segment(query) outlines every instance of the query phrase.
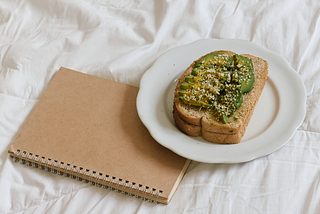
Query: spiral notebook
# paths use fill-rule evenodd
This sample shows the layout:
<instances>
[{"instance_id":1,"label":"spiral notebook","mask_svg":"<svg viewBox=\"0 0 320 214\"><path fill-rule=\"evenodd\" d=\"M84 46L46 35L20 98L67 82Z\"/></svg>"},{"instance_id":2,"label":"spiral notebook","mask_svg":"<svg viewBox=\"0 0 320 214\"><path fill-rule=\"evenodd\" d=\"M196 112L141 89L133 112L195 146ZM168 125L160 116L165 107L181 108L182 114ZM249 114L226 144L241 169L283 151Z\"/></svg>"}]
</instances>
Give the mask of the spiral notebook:
<instances>
[{"instance_id":1,"label":"spiral notebook","mask_svg":"<svg viewBox=\"0 0 320 214\"><path fill-rule=\"evenodd\" d=\"M146 128L141 122L136 109L136 98L139 88L109 80L85 74L65 68L60 68L53 78L44 94L27 119L20 132L10 147L8 152L14 161L44 170L56 174L88 183L95 186L112 190L151 202L168 204L177 188L190 162L158 144L151 136Z\"/></svg>"}]
</instances>

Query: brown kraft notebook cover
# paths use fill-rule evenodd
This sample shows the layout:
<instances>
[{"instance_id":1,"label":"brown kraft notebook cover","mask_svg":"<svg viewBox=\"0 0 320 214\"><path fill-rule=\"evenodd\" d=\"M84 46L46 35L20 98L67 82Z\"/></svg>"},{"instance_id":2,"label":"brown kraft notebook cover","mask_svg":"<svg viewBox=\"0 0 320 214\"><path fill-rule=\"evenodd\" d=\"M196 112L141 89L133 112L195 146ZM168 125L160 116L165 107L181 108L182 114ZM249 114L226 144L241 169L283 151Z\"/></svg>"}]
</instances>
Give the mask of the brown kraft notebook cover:
<instances>
[{"instance_id":1,"label":"brown kraft notebook cover","mask_svg":"<svg viewBox=\"0 0 320 214\"><path fill-rule=\"evenodd\" d=\"M20 132L10 147L8 152L13 159L27 165L39 168L50 172L86 182L99 187L110 189L151 202L167 204L169 203L189 164L190 160L181 157L157 143L151 136L138 116L136 106L136 99L138 92L138 88L125 84L85 74L65 68L60 68L53 78L44 94L27 119Z\"/></svg>"}]
</instances>

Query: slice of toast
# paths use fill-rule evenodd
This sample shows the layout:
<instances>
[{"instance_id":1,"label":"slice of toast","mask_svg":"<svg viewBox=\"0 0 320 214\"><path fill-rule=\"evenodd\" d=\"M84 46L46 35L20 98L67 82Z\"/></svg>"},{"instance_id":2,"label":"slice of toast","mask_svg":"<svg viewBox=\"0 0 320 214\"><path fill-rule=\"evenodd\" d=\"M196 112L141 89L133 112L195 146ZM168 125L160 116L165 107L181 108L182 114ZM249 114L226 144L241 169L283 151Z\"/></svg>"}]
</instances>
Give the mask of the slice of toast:
<instances>
[{"instance_id":1,"label":"slice of toast","mask_svg":"<svg viewBox=\"0 0 320 214\"><path fill-rule=\"evenodd\" d=\"M253 88L250 92L243 94L243 101L239 109L234 112L233 116L229 118L227 123L223 123L221 119L211 112L212 110L182 103L179 98L180 85L185 81L185 77L191 74L194 67L202 57L192 63L180 77L175 90L173 113L174 119L177 126L181 131L191 136L201 136L208 141L221 144L232 144L239 143L244 134L254 110L255 107L260 97L266 81L268 73L268 62L262 59L248 54L241 54L244 56L252 60L255 82ZM212 52L210 53L221 53L226 54L231 57L235 54L234 52L221 50Z\"/></svg>"}]
</instances>

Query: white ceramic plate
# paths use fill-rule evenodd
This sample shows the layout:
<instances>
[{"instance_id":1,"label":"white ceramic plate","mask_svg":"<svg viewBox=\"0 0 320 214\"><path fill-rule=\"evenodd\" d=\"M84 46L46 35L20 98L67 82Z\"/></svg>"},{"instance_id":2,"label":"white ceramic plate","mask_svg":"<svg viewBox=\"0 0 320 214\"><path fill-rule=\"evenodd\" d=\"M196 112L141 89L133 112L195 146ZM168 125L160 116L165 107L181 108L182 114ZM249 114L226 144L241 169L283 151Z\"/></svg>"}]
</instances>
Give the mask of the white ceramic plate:
<instances>
[{"instance_id":1,"label":"white ceramic plate","mask_svg":"<svg viewBox=\"0 0 320 214\"><path fill-rule=\"evenodd\" d=\"M140 118L156 141L178 154L189 159L201 162L214 163L236 163L249 161L256 158L267 155L275 151L285 144L293 135L302 122L305 116L306 92L303 82L299 75L294 71L283 57L251 42L241 40L225 39L203 39L193 43L175 48L170 50L157 59L151 68L145 72L140 83L140 88L137 99L137 107ZM180 131L175 125L172 114L174 91L177 80L187 67L196 59L206 54L216 50L229 50L241 54L251 54L267 60L269 64L269 73L264 90L257 105L245 134L239 144L227 145L216 144L208 142L199 137L190 137Z\"/></svg>"}]
</instances>

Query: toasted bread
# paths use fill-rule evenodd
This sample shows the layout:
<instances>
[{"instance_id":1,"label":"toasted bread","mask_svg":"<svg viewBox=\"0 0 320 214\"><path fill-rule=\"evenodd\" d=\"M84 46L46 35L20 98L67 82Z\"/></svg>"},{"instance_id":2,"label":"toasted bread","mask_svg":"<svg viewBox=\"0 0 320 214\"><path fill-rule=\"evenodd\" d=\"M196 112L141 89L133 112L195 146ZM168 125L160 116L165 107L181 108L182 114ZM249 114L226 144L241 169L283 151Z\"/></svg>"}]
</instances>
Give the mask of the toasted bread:
<instances>
[{"instance_id":1,"label":"toasted bread","mask_svg":"<svg viewBox=\"0 0 320 214\"><path fill-rule=\"evenodd\" d=\"M242 105L228 119L227 123L224 123L221 118L214 114L212 109L204 108L184 103L179 98L180 85L185 81L185 77L191 74L194 67L204 56L193 62L180 77L175 90L173 113L174 119L177 126L184 133L191 136L201 136L208 141L220 144L232 144L239 143L246 130L255 107L260 97L266 81L268 73L268 62L258 57L247 54L240 55L251 59L253 67L254 81L253 89L247 93L243 93ZM235 53L230 51L224 51L216 51L209 53L221 53L231 57L235 55Z\"/></svg>"}]
</instances>

